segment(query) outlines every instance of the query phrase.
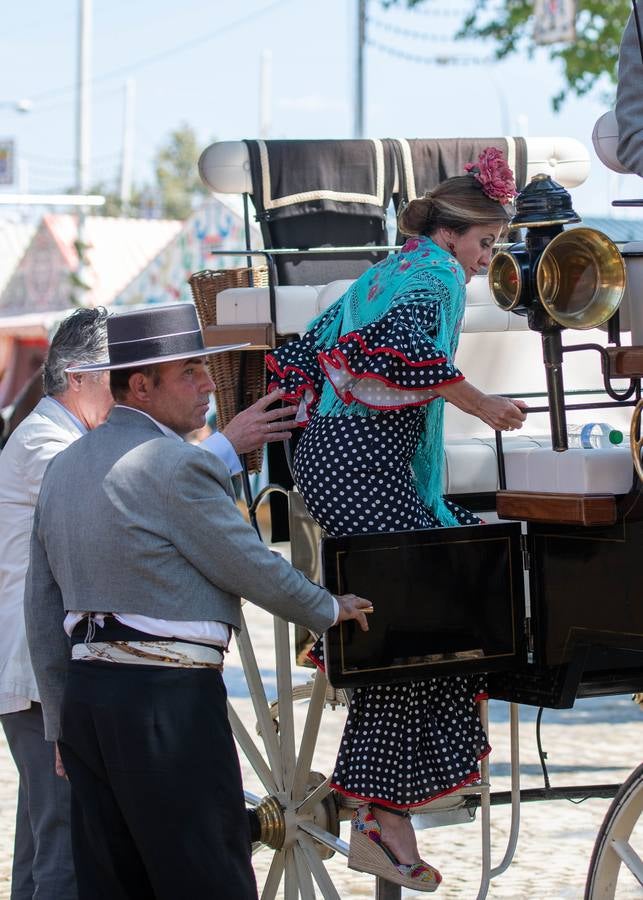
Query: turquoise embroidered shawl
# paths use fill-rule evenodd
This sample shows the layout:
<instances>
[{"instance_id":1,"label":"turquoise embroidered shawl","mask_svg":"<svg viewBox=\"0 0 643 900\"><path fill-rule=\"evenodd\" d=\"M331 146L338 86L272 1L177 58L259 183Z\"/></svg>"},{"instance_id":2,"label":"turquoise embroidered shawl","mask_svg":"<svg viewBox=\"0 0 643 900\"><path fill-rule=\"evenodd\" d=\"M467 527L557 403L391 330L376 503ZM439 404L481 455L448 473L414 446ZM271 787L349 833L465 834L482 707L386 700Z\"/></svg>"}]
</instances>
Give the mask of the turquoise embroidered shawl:
<instances>
[{"instance_id":1,"label":"turquoise embroidered shawl","mask_svg":"<svg viewBox=\"0 0 643 900\"><path fill-rule=\"evenodd\" d=\"M343 335L378 321L396 307L408 303L412 295L422 292L437 303L439 324L436 335L427 336L451 362L456 352L465 303L465 278L463 269L453 257L426 236L408 239L399 252L391 255L362 274L341 297L309 326L315 337L315 346L318 351L332 349ZM443 525L457 525L457 521L444 502L442 494L444 400L438 398L425 406L425 427L412 463L418 494ZM331 383L326 379L316 414L335 416L358 415L365 416L381 414L357 402L346 405L337 396Z\"/></svg>"}]
</instances>

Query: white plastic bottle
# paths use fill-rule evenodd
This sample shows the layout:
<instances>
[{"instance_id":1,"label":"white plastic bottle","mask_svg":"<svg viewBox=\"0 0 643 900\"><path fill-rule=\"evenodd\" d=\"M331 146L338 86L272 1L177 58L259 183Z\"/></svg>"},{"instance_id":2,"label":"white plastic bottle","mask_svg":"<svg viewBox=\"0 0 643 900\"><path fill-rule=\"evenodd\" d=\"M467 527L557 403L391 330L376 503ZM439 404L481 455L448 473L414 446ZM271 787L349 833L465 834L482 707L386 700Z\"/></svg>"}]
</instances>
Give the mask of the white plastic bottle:
<instances>
[{"instance_id":1,"label":"white plastic bottle","mask_svg":"<svg viewBox=\"0 0 643 900\"><path fill-rule=\"evenodd\" d=\"M609 424L602 422L592 422L578 425L567 425L568 448L581 448L585 449L598 448L608 448L620 445L623 440L623 434L620 430L612 428Z\"/></svg>"}]
</instances>

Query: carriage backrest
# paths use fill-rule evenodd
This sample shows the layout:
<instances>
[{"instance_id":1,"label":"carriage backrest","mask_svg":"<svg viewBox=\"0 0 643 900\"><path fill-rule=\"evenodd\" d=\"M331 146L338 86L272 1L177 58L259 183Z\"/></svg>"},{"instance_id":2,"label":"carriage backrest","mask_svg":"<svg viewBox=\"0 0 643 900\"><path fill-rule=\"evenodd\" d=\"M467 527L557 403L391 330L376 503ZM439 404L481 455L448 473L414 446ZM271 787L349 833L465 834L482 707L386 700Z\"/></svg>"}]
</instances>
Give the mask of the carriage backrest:
<instances>
[{"instance_id":1,"label":"carriage backrest","mask_svg":"<svg viewBox=\"0 0 643 900\"><path fill-rule=\"evenodd\" d=\"M525 141L527 154L526 163L526 181L530 180L535 174L544 173L567 189L578 186L586 180L590 170L590 156L585 146L578 140L566 137L526 137ZM252 180L248 147L244 141L221 141L211 145L203 151L199 160L199 173L204 183L215 193L253 195L255 188ZM397 172L393 181L393 192L400 190Z\"/></svg>"}]
</instances>

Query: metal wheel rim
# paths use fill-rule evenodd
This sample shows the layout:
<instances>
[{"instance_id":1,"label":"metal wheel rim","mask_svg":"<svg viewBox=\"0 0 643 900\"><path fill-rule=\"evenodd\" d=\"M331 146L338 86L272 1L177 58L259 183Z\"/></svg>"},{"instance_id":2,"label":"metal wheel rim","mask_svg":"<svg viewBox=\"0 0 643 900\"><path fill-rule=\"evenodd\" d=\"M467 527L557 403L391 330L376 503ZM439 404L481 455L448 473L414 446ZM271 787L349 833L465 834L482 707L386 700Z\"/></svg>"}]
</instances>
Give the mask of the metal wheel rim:
<instances>
[{"instance_id":1,"label":"metal wheel rim","mask_svg":"<svg viewBox=\"0 0 643 900\"><path fill-rule=\"evenodd\" d=\"M585 900L612 900L616 895L619 877L625 869L632 873L643 888L643 847L634 848L631 843L631 837L635 827L643 815L643 764L630 775L615 798L607 813L592 856L586 889Z\"/></svg>"},{"instance_id":2,"label":"metal wheel rim","mask_svg":"<svg viewBox=\"0 0 643 900\"><path fill-rule=\"evenodd\" d=\"M630 431L630 443L634 467L638 478L643 482L643 461L642 457L643 441L643 436L639 436L641 417L643 410L643 399L640 399L636 406L632 417Z\"/></svg>"}]
</instances>

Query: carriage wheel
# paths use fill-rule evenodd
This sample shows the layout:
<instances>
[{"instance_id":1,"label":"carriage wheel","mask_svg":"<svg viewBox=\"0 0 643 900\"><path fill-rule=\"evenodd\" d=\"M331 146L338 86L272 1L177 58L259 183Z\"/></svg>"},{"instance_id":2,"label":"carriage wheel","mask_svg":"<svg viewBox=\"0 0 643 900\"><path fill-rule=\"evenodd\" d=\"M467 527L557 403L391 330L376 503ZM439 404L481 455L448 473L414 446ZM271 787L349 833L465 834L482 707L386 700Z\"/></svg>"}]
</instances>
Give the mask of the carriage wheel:
<instances>
[{"instance_id":1,"label":"carriage wheel","mask_svg":"<svg viewBox=\"0 0 643 900\"><path fill-rule=\"evenodd\" d=\"M610 900L621 897L639 896L640 888L635 888L636 882L643 888L643 764L641 764L622 785L611 804L600 828L591 859L586 886L585 900Z\"/></svg>"},{"instance_id":2,"label":"carriage wheel","mask_svg":"<svg viewBox=\"0 0 643 900\"><path fill-rule=\"evenodd\" d=\"M323 862L337 852L347 856L349 846L339 838L339 809L325 775L311 769L324 706L334 700L327 696L328 684L323 672L317 672L310 684L295 688L295 698L309 699L299 741L296 736L289 627L285 621L275 618L274 624L277 701L269 704L251 640L244 621L236 641L256 720L259 743L232 706L228 705L229 718L237 744L266 792L263 797L246 792L246 803L255 808L261 827L261 844L274 852L261 895L261 900L272 900L278 896L288 900L313 900L320 897L326 900L339 900L340 896Z\"/></svg>"}]
</instances>

